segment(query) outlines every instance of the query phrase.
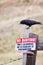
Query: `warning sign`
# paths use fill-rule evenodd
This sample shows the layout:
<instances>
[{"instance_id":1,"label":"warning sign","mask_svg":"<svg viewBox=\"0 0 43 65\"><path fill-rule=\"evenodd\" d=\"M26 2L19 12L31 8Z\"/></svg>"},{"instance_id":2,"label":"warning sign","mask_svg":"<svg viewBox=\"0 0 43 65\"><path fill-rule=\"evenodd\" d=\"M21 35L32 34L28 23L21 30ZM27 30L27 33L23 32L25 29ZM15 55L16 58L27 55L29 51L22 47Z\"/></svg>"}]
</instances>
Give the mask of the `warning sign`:
<instances>
[{"instance_id":1,"label":"warning sign","mask_svg":"<svg viewBox=\"0 0 43 65\"><path fill-rule=\"evenodd\" d=\"M16 50L22 52L30 51L33 50L33 51L36 50L36 38L20 38L16 40Z\"/></svg>"}]
</instances>

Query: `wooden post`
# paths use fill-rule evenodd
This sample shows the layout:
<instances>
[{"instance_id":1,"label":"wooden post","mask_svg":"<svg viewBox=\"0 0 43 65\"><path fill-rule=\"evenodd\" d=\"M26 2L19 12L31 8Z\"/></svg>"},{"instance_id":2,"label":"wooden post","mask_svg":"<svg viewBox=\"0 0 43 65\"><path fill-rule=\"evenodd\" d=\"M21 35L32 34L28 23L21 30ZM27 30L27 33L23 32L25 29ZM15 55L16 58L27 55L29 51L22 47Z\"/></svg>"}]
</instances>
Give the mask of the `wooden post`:
<instances>
[{"instance_id":1,"label":"wooden post","mask_svg":"<svg viewBox=\"0 0 43 65\"><path fill-rule=\"evenodd\" d=\"M24 52L23 57L23 65L35 65L36 59L37 49L38 43L39 45L38 39L38 35L30 33L29 34L29 38L36 38L37 39L36 44L36 50L31 52L35 53L33 54L35 55L31 54L27 54L29 53L25 54Z\"/></svg>"},{"instance_id":2,"label":"wooden post","mask_svg":"<svg viewBox=\"0 0 43 65\"><path fill-rule=\"evenodd\" d=\"M27 27L26 29L25 27L24 36L25 38L29 38L30 29ZM26 65L27 59L27 54L25 53L23 53L23 56L22 65Z\"/></svg>"}]
</instances>

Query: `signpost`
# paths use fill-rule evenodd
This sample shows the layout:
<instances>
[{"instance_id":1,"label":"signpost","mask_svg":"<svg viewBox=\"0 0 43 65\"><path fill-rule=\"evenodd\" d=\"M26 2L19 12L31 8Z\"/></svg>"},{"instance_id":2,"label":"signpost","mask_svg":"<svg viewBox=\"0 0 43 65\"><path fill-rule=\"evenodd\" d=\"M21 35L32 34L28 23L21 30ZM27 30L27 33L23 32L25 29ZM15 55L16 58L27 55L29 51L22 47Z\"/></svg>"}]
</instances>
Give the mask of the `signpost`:
<instances>
[{"instance_id":1,"label":"signpost","mask_svg":"<svg viewBox=\"0 0 43 65\"><path fill-rule=\"evenodd\" d=\"M38 35L30 33L30 32L29 28L33 25L37 24L41 24L42 23L30 20L24 20L20 22L20 24L24 24L28 26L29 24L29 27L25 28L25 32L24 30L25 34L24 32L24 38L20 38L16 40L16 51L21 52L19 53L23 53L23 60L22 65L35 65L36 60L37 50L43 50L43 44L41 47L41 44L38 39Z\"/></svg>"},{"instance_id":2,"label":"signpost","mask_svg":"<svg viewBox=\"0 0 43 65\"><path fill-rule=\"evenodd\" d=\"M37 50L43 50L43 42L39 41L38 39L38 35L30 33L29 34L29 38L24 37L26 38L18 38L16 41L16 51L22 53L23 53L23 61L22 65L35 65L36 60Z\"/></svg>"}]
</instances>

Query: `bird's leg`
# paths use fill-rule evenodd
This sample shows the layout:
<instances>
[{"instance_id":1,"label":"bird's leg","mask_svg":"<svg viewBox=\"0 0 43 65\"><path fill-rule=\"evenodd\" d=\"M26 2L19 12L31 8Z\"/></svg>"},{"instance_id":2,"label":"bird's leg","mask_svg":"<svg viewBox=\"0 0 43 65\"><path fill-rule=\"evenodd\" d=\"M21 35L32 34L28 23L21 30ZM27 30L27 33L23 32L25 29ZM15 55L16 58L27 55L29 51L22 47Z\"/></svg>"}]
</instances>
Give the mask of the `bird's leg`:
<instances>
[{"instance_id":1,"label":"bird's leg","mask_svg":"<svg viewBox=\"0 0 43 65\"><path fill-rule=\"evenodd\" d=\"M30 29L30 27L26 27L26 29Z\"/></svg>"}]
</instances>

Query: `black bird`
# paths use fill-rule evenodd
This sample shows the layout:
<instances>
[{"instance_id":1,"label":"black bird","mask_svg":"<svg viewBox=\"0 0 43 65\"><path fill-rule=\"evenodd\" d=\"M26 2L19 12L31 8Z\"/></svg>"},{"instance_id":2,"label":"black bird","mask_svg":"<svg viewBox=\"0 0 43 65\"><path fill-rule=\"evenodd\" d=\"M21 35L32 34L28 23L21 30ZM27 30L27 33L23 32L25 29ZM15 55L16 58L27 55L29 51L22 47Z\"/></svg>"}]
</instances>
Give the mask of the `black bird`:
<instances>
[{"instance_id":1,"label":"black bird","mask_svg":"<svg viewBox=\"0 0 43 65\"><path fill-rule=\"evenodd\" d=\"M41 23L33 20L29 20L25 19L27 20L23 20L19 23L22 24L24 24L30 27L33 25L37 24L41 24Z\"/></svg>"}]
</instances>

